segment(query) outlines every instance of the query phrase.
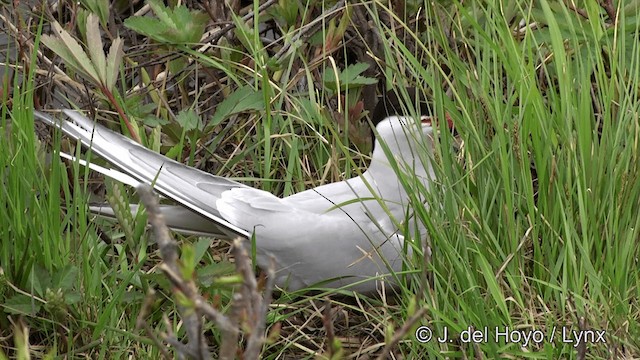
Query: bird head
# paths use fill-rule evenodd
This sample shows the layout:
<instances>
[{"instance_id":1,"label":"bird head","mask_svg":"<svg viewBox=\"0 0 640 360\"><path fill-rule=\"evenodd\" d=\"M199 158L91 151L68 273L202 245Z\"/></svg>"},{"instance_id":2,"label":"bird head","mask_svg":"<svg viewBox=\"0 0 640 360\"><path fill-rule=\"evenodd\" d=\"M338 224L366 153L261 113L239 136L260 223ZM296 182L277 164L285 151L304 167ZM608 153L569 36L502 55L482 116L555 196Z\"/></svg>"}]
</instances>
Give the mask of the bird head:
<instances>
[{"instance_id":1,"label":"bird head","mask_svg":"<svg viewBox=\"0 0 640 360\"><path fill-rule=\"evenodd\" d=\"M433 141L438 129L437 119L433 114L430 104L424 100L424 96L402 98L395 93L388 92L378 103L373 113L372 121L375 125L376 138L372 160L376 162L388 163L387 159L391 156L404 162L415 164L417 159L424 163L426 158L426 153L433 153ZM450 129L454 128L451 120L447 117L447 124ZM408 94L416 94L415 90L408 89ZM411 113L418 114L411 117Z\"/></svg>"},{"instance_id":2,"label":"bird head","mask_svg":"<svg viewBox=\"0 0 640 360\"><path fill-rule=\"evenodd\" d=\"M408 159L413 156L415 152L421 149L431 149L433 142L433 135L434 129L430 116L421 116L419 122L415 117L407 116L393 115L385 118L376 125L376 138L374 148L374 159L380 155L384 156L384 147L388 148L389 152L397 157Z\"/></svg>"}]
</instances>

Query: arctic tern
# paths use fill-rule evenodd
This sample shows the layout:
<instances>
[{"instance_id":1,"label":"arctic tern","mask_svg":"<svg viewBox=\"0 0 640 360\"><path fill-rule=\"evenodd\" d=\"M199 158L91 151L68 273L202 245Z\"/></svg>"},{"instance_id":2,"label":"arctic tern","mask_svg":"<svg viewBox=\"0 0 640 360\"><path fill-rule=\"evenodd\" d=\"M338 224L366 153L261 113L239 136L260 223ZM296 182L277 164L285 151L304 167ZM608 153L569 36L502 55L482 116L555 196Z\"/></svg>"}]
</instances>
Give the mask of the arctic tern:
<instances>
[{"instance_id":1,"label":"arctic tern","mask_svg":"<svg viewBox=\"0 0 640 360\"><path fill-rule=\"evenodd\" d=\"M42 112L35 112L36 118L63 131L66 135L80 142L123 172L92 166L95 170L131 185L154 182L154 189L180 206L164 205L162 209L169 227L177 231L230 238L237 236L248 238L255 234L256 256L258 266L266 268L274 258L276 266L276 285L291 291L315 285L325 288L345 287L358 292L373 292L383 278L393 285L394 279L388 275L403 270L403 261L412 255L412 247L405 244L403 229L416 227L424 236L425 228L411 219L412 206L428 206L410 203L410 193L428 189L433 178L430 157L432 151L435 123L427 106L420 104L417 116L408 115L410 106L403 107L398 96L387 97L378 103L372 119L376 130L374 149L368 169L360 175L343 181L323 185L282 198L224 177L216 176L182 164L150 150L122 135L114 132L75 111L62 110L69 120L57 120ZM93 211L108 215L113 213L109 207L92 207ZM413 180L403 183L402 178Z\"/></svg>"}]
</instances>

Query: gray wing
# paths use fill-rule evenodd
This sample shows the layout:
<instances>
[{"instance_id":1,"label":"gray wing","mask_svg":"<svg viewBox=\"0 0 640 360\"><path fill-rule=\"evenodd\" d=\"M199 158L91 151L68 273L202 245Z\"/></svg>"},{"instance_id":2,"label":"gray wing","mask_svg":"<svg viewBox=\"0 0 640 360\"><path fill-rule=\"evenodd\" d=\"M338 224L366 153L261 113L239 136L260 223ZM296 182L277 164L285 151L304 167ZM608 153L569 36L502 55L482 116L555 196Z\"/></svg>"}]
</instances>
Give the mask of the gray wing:
<instances>
[{"instance_id":1,"label":"gray wing","mask_svg":"<svg viewBox=\"0 0 640 360\"><path fill-rule=\"evenodd\" d=\"M222 216L240 227L253 230L259 240L256 252L258 265L264 268L268 267L272 257L276 264L276 285L293 290L321 283L323 287L338 287L348 285L354 285L350 289L366 292L375 290L376 281L362 281L377 274L381 275L401 270L403 255L403 237L395 231L387 233L384 226L378 227L361 207L353 207L346 211L336 210L316 212L317 207L306 204L279 198L267 192L251 188L237 188L224 193L217 206ZM321 207L325 207L332 204L320 198ZM354 197L350 188L346 187L346 196ZM332 192L337 195L337 186Z\"/></svg>"},{"instance_id":2,"label":"gray wing","mask_svg":"<svg viewBox=\"0 0 640 360\"><path fill-rule=\"evenodd\" d=\"M171 199L212 222L211 226L240 236L249 237L249 232L229 222L222 218L216 206L216 202L223 192L235 188L248 188L247 186L225 178L217 176L189 167L152 151L131 140L96 123L77 112L69 110L63 110L64 114L72 120L56 120L45 114L35 111L34 116L41 121L60 129L68 136L79 141L94 152L138 181L149 184L155 181L154 189L164 196ZM185 228L191 220L186 212L174 216L175 222L184 219L187 224L175 224L180 228Z\"/></svg>"},{"instance_id":3,"label":"gray wing","mask_svg":"<svg viewBox=\"0 0 640 360\"><path fill-rule=\"evenodd\" d=\"M202 216L185 207L178 205L171 205L161 204L159 207L160 212L164 215L166 225L174 231L186 235L191 235L221 238L227 238L231 236L217 227L218 226L209 219ZM97 205L93 205L89 207L90 212L106 219L117 220L114 210L107 204L101 204ZM135 215L139 212L140 204L130 204L130 212Z\"/></svg>"}]
</instances>

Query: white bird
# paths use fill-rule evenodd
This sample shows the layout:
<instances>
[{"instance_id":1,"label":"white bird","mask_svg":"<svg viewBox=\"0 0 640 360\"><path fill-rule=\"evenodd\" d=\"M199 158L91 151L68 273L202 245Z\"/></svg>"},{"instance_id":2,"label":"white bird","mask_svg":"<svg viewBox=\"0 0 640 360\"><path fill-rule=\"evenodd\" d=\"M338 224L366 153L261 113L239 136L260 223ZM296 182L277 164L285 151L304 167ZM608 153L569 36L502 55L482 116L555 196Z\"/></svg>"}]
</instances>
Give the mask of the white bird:
<instances>
[{"instance_id":1,"label":"white bird","mask_svg":"<svg viewBox=\"0 0 640 360\"><path fill-rule=\"evenodd\" d=\"M402 270L404 260L412 254L412 246L405 246L403 228L425 230L411 219L411 206L426 206L422 204L410 204L410 195L428 189L433 176L429 155L433 147L433 129L430 115L423 106L420 121L410 116L399 115L401 107L396 99L380 101L374 113L377 134L370 165L362 175L343 181L324 185L282 198L223 177L213 175L184 165L145 148L139 144L92 121L75 111L64 110L64 114L71 119L58 121L41 112L34 112L37 119L60 129L127 174L104 168L100 172L131 185L141 182L150 184L155 180L154 190L182 205L162 207L168 226L179 231L229 237L240 235L249 238L255 234L257 265L265 269L274 258L276 266L276 285L291 290L317 285L326 288L346 287L350 290L365 292L375 291L382 277ZM397 173L404 173L403 178L412 180L403 184ZM111 209L93 209L107 214ZM393 277L386 276L388 283L394 284Z\"/></svg>"}]
</instances>

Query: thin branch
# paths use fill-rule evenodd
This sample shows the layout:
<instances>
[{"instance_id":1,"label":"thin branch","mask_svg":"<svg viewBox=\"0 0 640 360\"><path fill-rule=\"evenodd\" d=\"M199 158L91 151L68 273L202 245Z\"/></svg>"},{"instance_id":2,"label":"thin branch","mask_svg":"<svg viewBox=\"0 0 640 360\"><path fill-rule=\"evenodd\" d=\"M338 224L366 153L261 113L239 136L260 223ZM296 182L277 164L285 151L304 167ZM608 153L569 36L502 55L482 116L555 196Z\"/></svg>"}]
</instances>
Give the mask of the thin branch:
<instances>
[{"instance_id":1,"label":"thin branch","mask_svg":"<svg viewBox=\"0 0 640 360\"><path fill-rule=\"evenodd\" d=\"M196 291L197 289L193 280L186 280L181 277L178 262L178 248L177 244L171 237L163 215L160 211L159 202L149 185L144 184L137 187L140 198L147 210L148 217L148 221L153 230L154 237L158 244L161 256L164 262L161 268L169 277L178 290L183 293L187 299L194 299L200 296ZM178 345L177 338L174 342L172 336L164 339L173 345L178 353L182 355L186 353L189 357L199 359L210 359L210 354L202 333L203 326L202 321L202 317L199 312L188 306L178 303L178 308L186 330L187 336L187 344L183 346Z\"/></svg>"},{"instance_id":2,"label":"thin branch","mask_svg":"<svg viewBox=\"0 0 640 360\"><path fill-rule=\"evenodd\" d=\"M612 0L604 0L599 4L603 7L611 21L611 23L614 27L617 23L617 11L615 5L614 5Z\"/></svg>"},{"instance_id":3,"label":"thin branch","mask_svg":"<svg viewBox=\"0 0 640 360\"><path fill-rule=\"evenodd\" d=\"M153 289L149 289L147 296L146 296L139 314L136 320L136 329L143 329L147 335L161 352L164 359L168 359L172 358L167 350L163 345L160 340L155 334L153 330L145 320L153 304L155 292Z\"/></svg>"},{"instance_id":4,"label":"thin branch","mask_svg":"<svg viewBox=\"0 0 640 360\"><path fill-rule=\"evenodd\" d=\"M426 311L426 308L421 308L410 318L406 320L404 324L395 334L392 338L385 346L381 352L376 359L381 360L387 359L390 352L392 348L396 346L399 341L402 340L411 329L415 323L421 319Z\"/></svg>"},{"instance_id":5,"label":"thin branch","mask_svg":"<svg viewBox=\"0 0 640 360\"><path fill-rule=\"evenodd\" d=\"M186 357L198 359L209 359L210 355L203 334L203 317L214 323L221 332L222 341L219 355L220 359L233 359L237 357L240 329L247 329L244 359L258 359L265 339L266 315L272 296L275 278L273 259L271 266L266 270L268 274L266 286L262 295L258 286L245 240L238 238L234 240L233 248L237 272L243 277L242 287L233 295L233 313L229 318L209 304L199 293L194 280L183 278L178 261L178 246L170 236L163 215L160 211L158 200L148 185L139 185L138 193L147 210L148 220L153 230L155 239L159 247L160 255L164 262L159 266L171 283L175 293L182 295L178 307L187 335L187 344L182 343L171 332L171 327L167 326L168 332L162 339L175 348L178 357Z\"/></svg>"},{"instance_id":6,"label":"thin branch","mask_svg":"<svg viewBox=\"0 0 640 360\"><path fill-rule=\"evenodd\" d=\"M217 44L221 37L225 35L228 32L235 28L235 23L230 23L203 41L204 43ZM258 7L258 13L260 13L268 8L272 5L278 2L278 0L269 0L264 3ZM246 22L254 17L254 12L250 12L240 19Z\"/></svg>"},{"instance_id":7,"label":"thin branch","mask_svg":"<svg viewBox=\"0 0 640 360\"><path fill-rule=\"evenodd\" d=\"M576 13L586 19L590 19L589 18L587 11L576 6L574 1L572 0L571 1L570 3L566 3L566 5L568 8Z\"/></svg>"},{"instance_id":8,"label":"thin branch","mask_svg":"<svg viewBox=\"0 0 640 360\"><path fill-rule=\"evenodd\" d=\"M312 32L319 26L323 24L339 14L342 9L345 5L345 0L340 0L332 7L323 13L323 14L304 26L300 28L296 35L272 57L276 59L279 59L287 53L293 44L295 44L305 35Z\"/></svg>"}]
</instances>

